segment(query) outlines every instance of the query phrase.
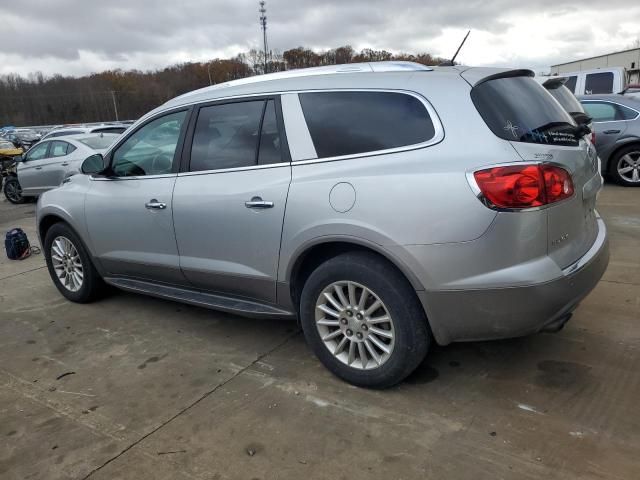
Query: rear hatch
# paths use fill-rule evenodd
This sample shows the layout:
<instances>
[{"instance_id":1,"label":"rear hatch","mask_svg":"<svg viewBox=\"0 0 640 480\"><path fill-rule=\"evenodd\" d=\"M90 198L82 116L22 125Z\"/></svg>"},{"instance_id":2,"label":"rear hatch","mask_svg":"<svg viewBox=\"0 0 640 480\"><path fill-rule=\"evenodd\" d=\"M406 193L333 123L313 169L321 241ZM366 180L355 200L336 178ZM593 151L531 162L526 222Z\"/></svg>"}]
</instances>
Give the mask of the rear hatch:
<instances>
[{"instance_id":1,"label":"rear hatch","mask_svg":"<svg viewBox=\"0 0 640 480\"><path fill-rule=\"evenodd\" d=\"M576 122L542 86L531 78L532 74L526 70L490 76L476 82L471 92L472 100L482 117L494 134L510 143L523 161L547 163L563 167L571 174L575 192L573 197L545 207L548 225L548 253L562 269L567 267L585 254L594 242L597 234L597 223L595 215L596 196L602 185L595 148L583 137L579 136Z\"/></svg>"}]
</instances>

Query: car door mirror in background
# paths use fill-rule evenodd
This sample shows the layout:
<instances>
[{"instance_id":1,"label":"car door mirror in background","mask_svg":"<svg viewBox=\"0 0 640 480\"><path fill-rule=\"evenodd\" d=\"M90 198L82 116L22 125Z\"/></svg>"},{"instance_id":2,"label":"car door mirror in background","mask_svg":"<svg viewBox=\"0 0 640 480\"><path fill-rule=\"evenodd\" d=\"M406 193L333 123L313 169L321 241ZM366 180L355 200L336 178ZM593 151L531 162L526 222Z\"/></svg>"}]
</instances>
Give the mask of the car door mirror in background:
<instances>
[{"instance_id":1,"label":"car door mirror in background","mask_svg":"<svg viewBox=\"0 0 640 480\"><path fill-rule=\"evenodd\" d=\"M16 163L23 162L26 160L26 156L23 152L23 154L14 156L13 159Z\"/></svg>"},{"instance_id":2,"label":"car door mirror in background","mask_svg":"<svg viewBox=\"0 0 640 480\"><path fill-rule=\"evenodd\" d=\"M86 158L83 162L81 168L82 173L87 174L95 174L101 172L105 169L104 160L103 156L100 154L95 154Z\"/></svg>"}]
</instances>

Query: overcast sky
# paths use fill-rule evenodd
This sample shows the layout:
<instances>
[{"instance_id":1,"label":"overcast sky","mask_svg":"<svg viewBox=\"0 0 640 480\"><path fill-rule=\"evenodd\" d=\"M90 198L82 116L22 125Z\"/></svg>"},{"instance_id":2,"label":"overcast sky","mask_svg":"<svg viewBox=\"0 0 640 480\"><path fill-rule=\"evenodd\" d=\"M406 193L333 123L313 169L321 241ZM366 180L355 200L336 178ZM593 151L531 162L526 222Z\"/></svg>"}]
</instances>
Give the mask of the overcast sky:
<instances>
[{"instance_id":1,"label":"overcast sky","mask_svg":"<svg viewBox=\"0 0 640 480\"><path fill-rule=\"evenodd\" d=\"M640 2L636 0L586 0L576 1L550 0L519 2L511 0L495 0L456 2L441 0L267 0L268 36L271 48L282 51L301 45L320 50L350 44L356 49L367 47L394 51L425 52L449 58L469 27L472 32L458 59L463 64L526 67L545 72L552 64L628 48L640 37ZM257 1L237 0L19 0L0 0L1 37L0 50L0 73L26 73L38 71L49 74L79 75L115 68L148 70L186 61L205 61L216 57L227 58L261 45Z\"/></svg>"}]
</instances>

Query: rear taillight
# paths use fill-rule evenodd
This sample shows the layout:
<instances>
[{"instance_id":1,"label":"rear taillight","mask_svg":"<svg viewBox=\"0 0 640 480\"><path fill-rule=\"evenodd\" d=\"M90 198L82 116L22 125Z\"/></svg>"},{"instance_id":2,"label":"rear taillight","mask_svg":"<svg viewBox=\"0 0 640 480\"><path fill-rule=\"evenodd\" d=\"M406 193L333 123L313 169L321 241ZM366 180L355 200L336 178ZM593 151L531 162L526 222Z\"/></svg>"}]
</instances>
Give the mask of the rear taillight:
<instances>
[{"instance_id":1,"label":"rear taillight","mask_svg":"<svg viewBox=\"0 0 640 480\"><path fill-rule=\"evenodd\" d=\"M530 164L528 165L515 165L495 167L474 172L474 177L477 185L487 206L493 208L522 209L541 206L553 203L572 196L574 192L573 184L570 173L561 167L545 164Z\"/></svg>"},{"instance_id":2,"label":"rear taillight","mask_svg":"<svg viewBox=\"0 0 640 480\"><path fill-rule=\"evenodd\" d=\"M596 143L596 134L595 130L592 130L591 135L591 142L594 146Z\"/></svg>"}]
</instances>

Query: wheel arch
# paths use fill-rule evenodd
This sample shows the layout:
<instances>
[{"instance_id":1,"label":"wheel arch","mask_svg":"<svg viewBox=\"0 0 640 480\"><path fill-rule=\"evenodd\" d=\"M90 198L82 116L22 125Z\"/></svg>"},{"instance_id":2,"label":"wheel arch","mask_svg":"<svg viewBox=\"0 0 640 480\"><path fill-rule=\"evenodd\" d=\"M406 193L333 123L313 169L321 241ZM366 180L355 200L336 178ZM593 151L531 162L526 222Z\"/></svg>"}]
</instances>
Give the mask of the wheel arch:
<instances>
[{"instance_id":1,"label":"wheel arch","mask_svg":"<svg viewBox=\"0 0 640 480\"><path fill-rule=\"evenodd\" d=\"M357 237L342 236L333 238L320 238L308 243L293 255L286 271L286 282L289 286L289 293L292 304L297 310L302 287L306 280L316 267L328 260L343 253L355 251L369 252L389 264L403 275L416 291L425 289L413 272L403 263L382 246Z\"/></svg>"},{"instance_id":2,"label":"wheel arch","mask_svg":"<svg viewBox=\"0 0 640 480\"><path fill-rule=\"evenodd\" d=\"M70 228L74 229L64 218L56 214L47 214L41 218L38 223L38 235L42 245L48 231L54 224L59 223L63 223L67 224Z\"/></svg>"},{"instance_id":3,"label":"wheel arch","mask_svg":"<svg viewBox=\"0 0 640 480\"><path fill-rule=\"evenodd\" d=\"M612 167L613 161L620 151L626 148L633 146L640 148L640 138L636 137L626 139L622 142L617 143L613 149L607 157L606 161L606 165L602 166L603 172L608 174Z\"/></svg>"}]
</instances>

